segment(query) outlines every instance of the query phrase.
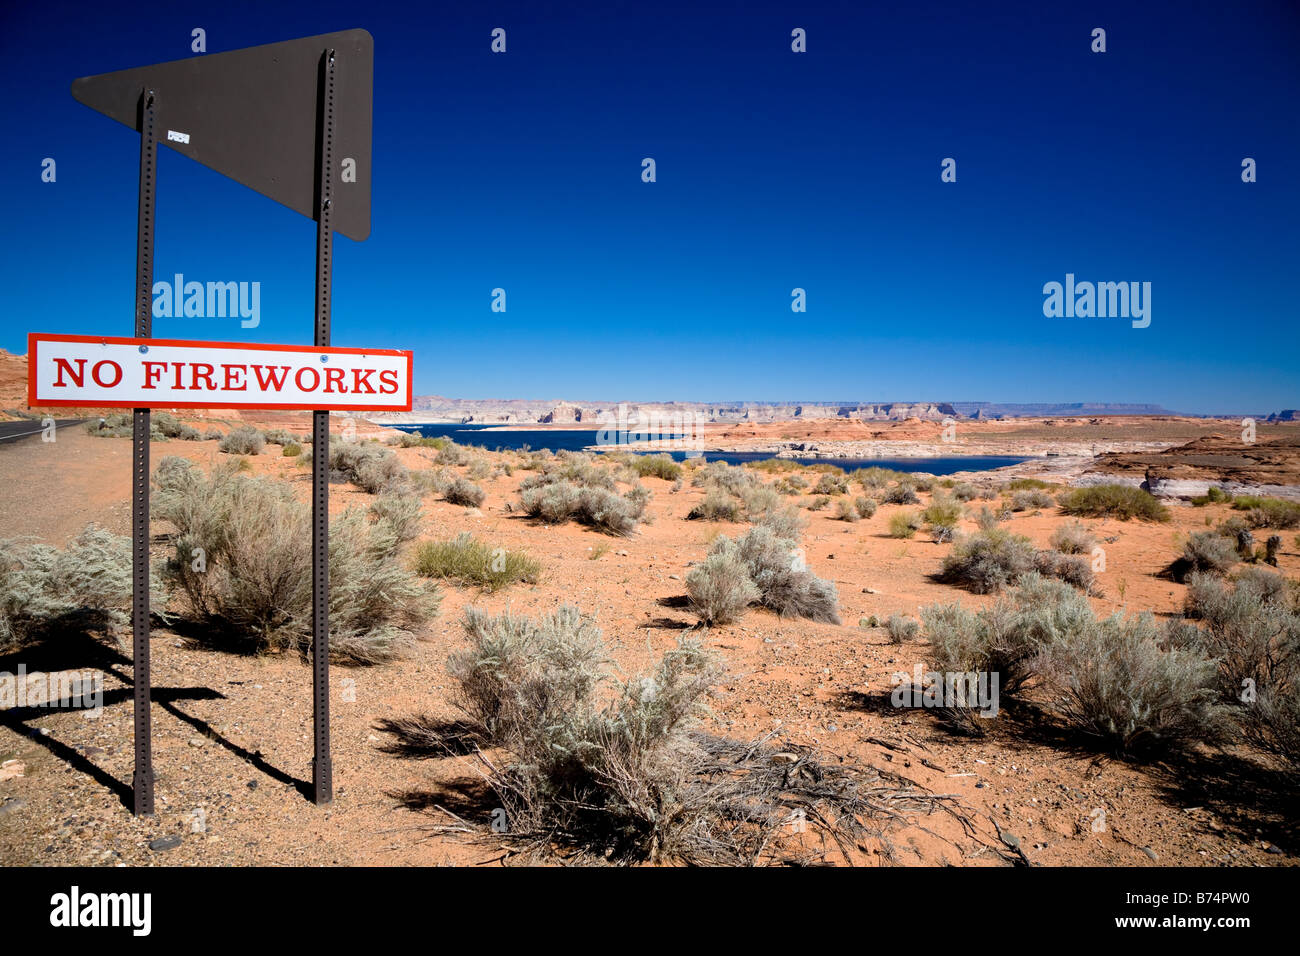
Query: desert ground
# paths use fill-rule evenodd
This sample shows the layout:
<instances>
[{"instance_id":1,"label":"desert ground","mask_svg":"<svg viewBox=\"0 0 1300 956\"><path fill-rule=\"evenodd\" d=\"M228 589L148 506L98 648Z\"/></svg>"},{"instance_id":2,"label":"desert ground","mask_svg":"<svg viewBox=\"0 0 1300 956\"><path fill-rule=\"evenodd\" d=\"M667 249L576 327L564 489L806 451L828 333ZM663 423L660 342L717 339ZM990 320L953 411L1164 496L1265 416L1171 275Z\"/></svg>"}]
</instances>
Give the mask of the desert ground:
<instances>
[{"instance_id":1,"label":"desert ground","mask_svg":"<svg viewBox=\"0 0 1300 956\"><path fill-rule=\"evenodd\" d=\"M609 643L620 676L646 672L683 634L695 637L724 661L725 675L709 699L704 730L740 740L765 739L814 748L823 762L874 769L892 782L938 798L882 818L877 835L844 845L803 836L800 861L818 863L961 865L1290 865L1300 848L1291 793L1275 770L1239 741L1145 761L1125 758L1088 745L1030 709L1008 708L983 737L958 735L931 711L890 707L891 675L930 662L924 636L894 644L883 625L891 613L916 617L921 606L950 601L977 608L995 600L935 579L954 543L890 537L890 517L910 507L886 504L861 521L836 520L834 509L809 510L813 495L788 496L808 524L801 538L809 569L837 587L841 624L819 623L752 608L733 623L704 628L687 603L685 579L719 534L740 535L746 523L686 519L707 489L652 476L641 479L650 496L642 522L630 536L614 536L574 523L549 524L527 516L519 508L522 454L471 449L463 464L440 467L435 449L413 446L392 451L412 473L443 467L449 477L475 471L486 497L478 508L455 505L426 489L419 535L400 552L404 562L421 542L468 532L494 546L522 550L541 563L539 579L493 591L444 581L439 614L421 628L410 655L385 664L330 669L335 802L319 809L303 795L311 774L311 665L296 651L249 654L211 648L184 627L155 621L152 642L157 816L138 820L128 810L133 761L129 631L22 648L0 658L0 672L99 669L107 675L102 716L27 707L0 713L0 862L7 865L296 864L509 865L517 852L486 827L494 801L475 758L404 753L387 720L457 718L446 658L465 643L462 616L468 607L533 616L570 602L594 618ZM0 448L0 538L28 538L61 548L89 523L129 535L130 439L95 437L76 427L62 429L53 443L30 438ZM1178 557L1189 535L1232 516L1229 504L1170 501L1168 523L1102 518L1083 521L1105 548L1106 564L1090 600L1098 613L1151 611L1161 620L1181 615L1187 587L1160 573ZM1091 424L1080 433L1104 442L1134 433L1161 448L1205 436L1213 426L1183 421L1172 427ZM270 446L240 467L287 484L300 500L308 500L310 467ZM1064 518L1054 506L1010 513L1002 525L1043 548ZM208 470L226 458L214 440L153 443L152 463L177 454ZM344 479L331 486L331 514L367 505L374 497ZM1276 571L1300 577L1296 534L1285 533ZM991 489L1033 467L953 476ZM971 425L1001 435L1077 427L1001 422ZM283 412L256 424L308 432L308 418ZM154 525L154 558L167 554L166 526ZM358 441L393 435L362 425ZM1278 425L1259 440L1286 439L1291 430ZM958 530L973 531L976 500ZM770 483L790 473L758 473Z\"/></svg>"}]
</instances>

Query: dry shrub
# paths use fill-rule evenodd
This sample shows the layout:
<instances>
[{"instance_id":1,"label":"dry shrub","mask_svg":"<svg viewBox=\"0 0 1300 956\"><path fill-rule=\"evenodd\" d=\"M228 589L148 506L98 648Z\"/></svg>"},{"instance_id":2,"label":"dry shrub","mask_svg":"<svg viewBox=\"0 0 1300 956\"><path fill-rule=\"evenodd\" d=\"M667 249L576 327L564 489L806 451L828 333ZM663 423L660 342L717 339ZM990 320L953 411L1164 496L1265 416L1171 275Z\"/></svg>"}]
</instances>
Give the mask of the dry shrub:
<instances>
[{"instance_id":1,"label":"dry shrub","mask_svg":"<svg viewBox=\"0 0 1300 956\"><path fill-rule=\"evenodd\" d=\"M759 603L784 617L800 617L818 621L839 624L837 591L833 582L819 578L805 567L795 541L778 535L771 527L759 524L734 542L723 534L713 544L709 555L724 554L736 556L747 567L751 581L758 587Z\"/></svg>"},{"instance_id":2,"label":"dry shrub","mask_svg":"<svg viewBox=\"0 0 1300 956\"><path fill-rule=\"evenodd\" d=\"M261 432L251 426L241 425L228 432L220 441L218 447L221 452L230 454L243 455L257 455L261 453L265 445L265 439Z\"/></svg>"},{"instance_id":3,"label":"dry shrub","mask_svg":"<svg viewBox=\"0 0 1300 956\"><path fill-rule=\"evenodd\" d=\"M979 495L979 489L968 483L963 482L954 484L952 488L952 494L955 499L962 502L968 502L976 499Z\"/></svg>"},{"instance_id":4,"label":"dry shrub","mask_svg":"<svg viewBox=\"0 0 1300 956\"><path fill-rule=\"evenodd\" d=\"M156 412L151 415L149 442L165 442L174 437L186 440L199 440L198 431L190 426L181 424L175 417L163 412ZM97 437L134 437L133 417L132 413L115 413L105 417L86 422L87 433ZM172 434L167 434L159 424L160 419Z\"/></svg>"},{"instance_id":5,"label":"dry shrub","mask_svg":"<svg viewBox=\"0 0 1300 956\"><path fill-rule=\"evenodd\" d=\"M1036 553L1034 563L1035 570L1044 577L1056 578L1088 594L1093 594L1096 587L1096 579L1089 560L1079 555L1067 554L1051 550L1041 550Z\"/></svg>"},{"instance_id":6,"label":"dry shrub","mask_svg":"<svg viewBox=\"0 0 1300 956\"><path fill-rule=\"evenodd\" d=\"M671 481L676 481L682 478L683 471L682 466L665 453L656 455L631 455L627 465L641 478L651 476Z\"/></svg>"},{"instance_id":7,"label":"dry shrub","mask_svg":"<svg viewBox=\"0 0 1300 956\"><path fill-rule=\"evenodd\" d=\"M184 459L164 458L155 474L154 517L172 523L175 554L167 575L182 590L192 611L200 618L255 649L294 648L303 651L310 645L311 605L310 509L295 499L289 486L266 478L249 478L228 465L216 468L208 476ZM330 580L330 649L332 659L345 663L377 663L401 655L412 642L412 629L428 617L436 607L437 593L402 568L394 558L402 533L381 510L372 523L360 512L351 509L331 521L329 548Z\"/></svg>"},{"instance_id":8,"label":"dry shrub","mask_svg":"<svg viewBox=\"0 0 1300 956\"><path fill-rule=\"evenodd\" d=\"M762 482L758 477L738 466L734 467L723 461L713 461L697 469L692 477L692 485L696 487L715 487L729 494L739 497L745 491Z\"/></svg>"},{"instance_id":9,"label":"dry shrub","mask_svg":"<svg viewBox=\"0 0 1300 956\"><path fill-rule=\"evenodd\" d=\"M503 803L512 834L546 834L546 839L583 847L611 848L619 857L644 858L675 849L690 775L688 728L705 695L721 673L714 659L697 644L687 640L665 653L654 676L631 680L609 695L602 693L611 681L601 631L575 608L566 605L536 621L505 614L494 618L471 607L463 622L471 646L449 657L448 673L459 684L460 704L483 745L504 750L510 759L488 779Z\"/></svg>"},{"instance_id":10,"label":"dry shrub","mask_svg":"<svg viewBox=\"0 0 1300 956\"><path fill-rule=\"evenodd\" d=\"M923 526L920 512L908 511L906 512L898 512L890 516L888 527L889 536L894 538L907 539L914 537L916 532Z\"/></svg>"},{"instance_id":11,"label":"dry shrub","mask_svg":"<svg viewBox=\"0 0 1300 956\"><path fill-rule=\"evenodd\" d=\"M648 495L644 490L635 488L623 495L600 486L575 484L565 479L527 487L521 495L521 503L525 513L551 523L574 520L615 535L629 535L634 531L643 514Z\"/></svg>"},{"instance_id":12,"label":"dry shrub","mask_svg":"<svg viewBox=\"0 0 1300 956\"><path fill-rule=\"evenodd\" d=\"M88 421L85 426L87 432L91 435L97 437L133 437L133 415L125 413L114 413L108 416ZM166 439L151 421L151 441Z\"/></svg>"},{"instance_id":13,"label":"dry shrub","mask_svg":"<svg viewBox=\"0 0 1300 956\"><path fill-rule=\"evenodd\" d=\"M708 625L722 625L738 619L748 607L760 599L761 593L750 577L747 566L735 553L712 553L687 575L686 584L692 610Z\"/></svg>"},{"instance_id":14,"label":"dry shrub","mask_svg":"<svg viewBox=\"0 0 1300 956\"><path fill-rule=\"evenodd\" d=\"M795 507L786 507L781 509L771 511L761 516L755 521L755 525L768 528L775 535L780 538L796 542L806 527L806 521Z\"/></svg>"},{"instance_id":15,"label":"dry shrub","mask_svg":"<svg viewBox=\"0 0 1300 956\"><path fill-rule=\"evenodd\" d=\"M1036 550L1027 537L1013 534L1003 528L993 528L972 534L957 541L952 551L943 561L941 577L946 581L967 587L975 593L995 593L1012 584L1022 575L1035 567Z\"/></svg>"},{"instance_id":16,"label":"dry shrub","mask_svg":"<svg viewBox=\"0 0 1300 956\"><path fill-rule=\"evenodd\" d=\"M1232 576L1232 580L1240 587L1248 588L1255 593L1261 603L1274 604L1300 613L1300 582L1284 577L1279 573L1255 566L1246 566Z\"/></svg>"},{"instance_id":17,"label":"dry shrub","mask_svg":"<svg viewBox=\"0 0 1300 956\"><path fill-rule=\"evenodd\" d=\"M479 507L485 499L485 492L480 486L463 477L457 477L444 488L443 493L445 500L452 504L468 507Z\"/></svg>"},{"instance_id":18,"label":"dry shrub","mask_svg":"<svg viewBox=\"0 0 1300 956\"><path fill-rule=\"evenodd\" d=\"M1003 490L1012 492L1020 490L1042 490L1054 487L1052 484L1044 480L1035 478L1022 477L1012 479L1003 485Z\"/></svg>"},{"instance_id":19,"label":"dry shrub","mask_svg":"<svg viewBox=\"0 0 1300 956\"><path fill-rule=\"evenodd\" d=\"M423 576L442 578L480 586L489 591L494 591L516 582L535 583L540 579L540 562L523 552L491 547L486 543L474 539L469 532L462 532L450 540L425 542L416 549L415 570Z\"/></svg>"},{"instance_id":20,"label":"dry shrub","mask_svg":"<svg viewBox=\"0 0 1300 956\"><path fill-rule=\"evenodd\" d=\"M849 522L855 522L859 521L861 517L851 501L845 498L841 498L836 501L836 505L834 517L838 520Z\"/></svg>"},{"instance_id":21,"label":"dry shrub","mask_svg":"<svg viewBox=\"0 0 1300 956\"><path fill-rule=\"evenodd\" d=\"M1126 621L1117 614L1105 620L1095 621L1067 642L1053 642L1046 651L1042 666L1060 696L1055 701L1064 719L1119 753L1131 754L1169 750L1199 742L1212 743L1221 738L1225 725L1225 710L1216 702L1215 664L1197 651L1171 647L1161 640L1152 616L1148 613Z\"/></svg>"},{"instance_id":22,"label":"dry shrub","mask_svg":"<svg viewBox=\"0 0 1300 956\"><path fill-rule=\"evenodd\" d=\"M778 752L764 740L744 743L700 732L695 725L722 670L713 655L688 639L664 653L654 673L621 681L614 678L600 630L573 607L566 606L536 620L507 615L493 617L471 608L463 619L470 646L449 656L448 666L465 719L440 725L418 718L390 722L385 728L405 738L397 753L476 753L485 779L505 813L505 830L481 835L542 856L560 854L570 861L624 863L658 861L703 864L748 865L808 857L785 840L794 808L804 808L808 829L846 849L866 837L880 835L867 821L909 809L928 810L943 802L898 781L849 765L821 766L807 748L787 746Z\"/></svg>"},{"instance_id":23,"label":"dry shrub","mask_svg":"<svg viewBox=\"0 0 1300 956\"><path fill-rule=\"evenodd\" d=\"M1012 513L1008 507L1000 506L996 512L985 506L981 506L975 517L977 528L981 531L989 531L998 527L1000 523L1010 519Z\"/></svg>"},{"instance_id":24,"label":"dry shrub","mask_svg":"<svg viewBox=\"0 0 1300 956\"><path fill-rule=\"evenodd\" d=\"M521 504L525 513L551 523L573 520L615 535L630 535L642 519L650 496L648 489L635 482L635 472L625 469L626 476L634 483L626 493L619 495L617 479L611 469L584 453L561 451L555 460L542 463L542 472L528 477L520 484Z\"/></svg>"},{"instance_id":25,"label":"dry shrub","mask_svg":"<svg viewBox=\"0 0 1300 956\"><path fill-rule=\"evenodd\" d=\"M394 538L393 549L397 546L413 540L418 536L422 517L421 501L417 495L408 492L392 491L379 495L367 510L368 516L386 532L391 533Z\"/></svg>"},{"instance_id":26,"label":"dry shrub","mask_svg":"<svg viewBox=\"0 0 1300 956\"><path fill-rule=\"evenodd\" d=\"M886 623L886 629L893 644L900 644L917 639L920 629L920 622L913 618L897 614L891 614Z\"/></svg>"},{"instance_id":27,"label":"dry shrub","mask_svg":"<svg viewBox=\"0 0 1300 956\"><path fill-rule=\"evenodd\" d=\"M901 481L885 492L882 498L883 503L904 505L919 504L920 500L916 492L916 485L910 481Z\"/></svg>"},{"instance_id":28,"label":"dry shrub","mask_svg":"<svg viewBox=\"0 0 1300 956\"><path fill-rule=\"evenodd\" d=\"M741 505L737 499L718 488L712 488L706 494L703 500L691 509L687 516L687 520L700 520L738 522L742 520Z\"/></svg>"},{"instance_id":29,"label":"dry shrub","mask_svg":"<svg viewBox=\"0 0 1300 956\"><path fill-rule=\"evenodd\" d=\"M1052 691L1047 708L1117 752L1130 753L1168 749L1194 742L1213 742L1221 736L1224 714L1215 701L1213 662L1202 653L1161 638L1150 614L1126 621L1119 615L1099 621L1086 598L1070 586L1032 574L1025 575L1014 593L975 613L954 604L923 609L923 617L940 671L999 673L1001 697L1016 699L1037 679L1043 679ZM984 729L972 710L963 707L944 714L966 730Z\"/></svg>"},{"instance_id":30,"label":"dry shrub","mask_svg":"<svg viewBox=\"0 0 1300 956\"><path fill-rule=\"evenodd\" d=\"M706 478L703 484L708 489L704 499L685 516L689 519L701 519L710 522L757 522L781 509L781 495L774 486L764 485L738 467L730 472L718 472L722 479Z\"/></svg>"},{"instance_id":31,"label":"dry shrub","mask_svg":"<svg viewBox=\"0 0 1300 956\"><path fill-rule=\"evenodd\" d=\"M1065 514L1082 517L1114 517L1120 520L1138 519L1163 522L1169 520L1169 511L1148 492L1135 486L1117 484L1102 484L1068 490L1059 495L1058 503Z\"/></svg>"},{"instance_id":32,"label":"dry shrub","mask_svg":"<svg viewBox=\"0 0 1300 956\"><path fill-rule=\"evenodd\" d=\"M409 482L409 472L391 450L375 442L349 442L339 441L330 445L330 469L369 493L376 494L399 489Z\"/></svg>"},{"instance_id":33,"label":"dry shrub","mask_svg":"<svg viewBox=\"0 0 1300 956\"><path fill-rule=\"evenodd\" d=\"M472 455L469 449L450 440L446 441L440 445L433 444L429 447L438 447L438 452L434 459L436 464L447 466L463 465Z\"/></svg>"},{"instance_id":34,"label":"dry shrub","mask_svg":"<svg viewBox=\"0 0 1300 956\"><path fill-rule=\"evenodd\" d=\"M936 494L929 505L921 513L921 520L930 532L935 541L941 543L950 540L955 534L959 523L964 513L964 507L954 499Z\"/></svg>"},{"instance_id":35,"label":"dry shrub","mask_svg":"<svg viewBox=\"0 0 1300 956\"><path fill-rule=\"evenodd\" d=\"M1232 541L1212 531L1192 533L1184 546L1182 555L1175 568L1175 577L1179 580L1183 580L1192 573L1207 573L1225 575L1238 563L1237 549Z\"/></svg>"},{"instance_id":36,"label":"dry shrub","mask_svg":"<svg viewBox=\"0 0 1300 956\"><path fill-rule=\"evenodd\" d=\"M1081 522L1073 521L1060 526L1054 530L1049 540L1050 546L1054 549L1064 554L1090 554L1097 544L1097 540L1085 527Z\"/></svg>"},{"instance_id":37,"label":"dry shrub","mask_svg":"<svg viewBox=\"0 0 1300 956\"><path fill-rule=\"evenodd\" d=\"M441 450L450 444L454 444L451 440L441 436L435 437L426 437L417 433L403 432L402 434L389 440L389 444L393 444L401 448L418 447L430 448Z\"/></svg>"},{"instance_id":38,"label":"dry shrub","mask_svg":"<svg viewBox=\"0 0 1300 956\"><path fill-rule=\"evenodd\" d=\"M776 489L768 485L760 484L743 491L740 496L746 519L754 523L767 515L782 509L783 503L780 495Z\"/></svg>"},{"instance_id":39,"label":"dry shrub","mask_svg":"<svg viewBox=\"0 0 1300 956\"><path fill-rule=\"evenodd\" d=\"M1085 598L1069 586L1030 574L1023 578L1022 588L975 612L958 604L930 605L921 610L925 635L931 643L936 670L946 673L998 674L1000 699L1017 699L1036 676L1035 663L1042 651L1056 641L1069 641L1093 620L1093 611ZM988 719L978 716L972 707L943 708L941 715L957 729L973 734L982 734L989 727Z\"/></svg>"},{"instance_id":40,"label":"dry shrub","mask_svg":"<svg viewBox=\"0 0 1300 956\"><path fill-rule=\"evenodd\" d=\"M0 652L11 650L29 642L66 631L102 630L112 634L127 621L132 595L132 541L90 524L62 550L39 544L27 544L13 540L0 540ZM165 605L165 589L151 568L151 604L160 609Z\"/></svg>"},{"instance_id":41,"label":"dry shrub","mask_svg":"<svg viewBox=\"0 0 1300 956\"><path fill-rule=\"evenodd\" d=\"M873 499L863 496L859 496L854 501L854 507L858 514L862 518L869 518L873 516L877 509L877 504Z\"/></svg>"},{"instance_id":42,"label":"dry shrub","mask_svg":"<svg viewBox=\"0 0 1300 956\"><path fill-rule=\"evenodd\" d=\"M1300 502L1290 500L1250 495L1237 495L1231 504L1233 509L1247 512L1246 519L1252 528L1265 528L1288 529L1300 526Z\"/></svg>"},{"instance_id":43,"label":"dry shrub","mask_svg":"<svg viewBox=\"0 0 1300 956\"><path fill-rule=\"evenodd\" d=\"M201 440L202 436L200 432L192 426L182 422L173 415L164 411L154 411L151 415L151 425L166 438L191 441Z\"/></svg>"},{"instance_id":44,"label":"dry shrub","mask_svg":"<svg viewBox=\"0 0 1300 956\"><path fill-rule=\"evenodd\" d=\"M819 478L811 493L817 495L824 495L833 496L845 494L849 491L849 480L847 476L842 474L823 473Z\"/></svg>"},{"instance_id":45,"label":"dry shrub","mask_svg":"<svg viewBox=\"0 0 1300 956\"><path fill-rule=\"evenodd\" d=\"M576 486L598 488L612 491L616 490L617 484L614 472L602 462L598 464L591 456L581 453L562 451L554 460L543 462L539 473L526 477L518 487L521 493L534 489L557 484L568 484Z\"/></svg>"},{"instance_id":46,"label":"dry shrub","mask_svg":"<svg viewBox=\"0 0 1300 956\"><path fill-rule=\"evenodd\" d=\"M1053 506L1055 500L1047 493L1041 490L1027 489L1014 492L1011 498L1010 507L1013 512L1035 511Z\"/></svg>"},{"instance_id":47,"label":"dry shrub","mask_svg":"<svg viewBox=\"0 0 1300 956\"><path fill-rule=\"evenodd\" d=\"M886 488L891 481L906 482L911 478L910 473L874 466L868 468L855 470L850 476L851 480L859 481L865 491L882 490Z\"/></svg>"},{"instance_id":48,"label":"dry shrub","mask_svg":"<svg viewBox=\"0 0 1300 956\"><path fill-rule=\"evenodd\" d=\"M1291 774L1300 773L1300 616L1295 590L1277 574L1253 568L1231 584L1218 576L1203 573L1191 575L1187 600L1189 613L1199 618L1198 624L1187 620L1173 623L1169 629L1171 640L1217 662L1219 697L1230 706L1246 737Z\"/></svg>"},{"instance_id":49,"label":"dry shrub","mask_svg":"<svg viewBox=\"0 0 1300 956\"><path fill-rule=\"evenodd\" d=\"M521 494L521 504L526 513L550 523L560 523L569 519L577 509L579 486L571 483L563 481L525 488Z\"/></svg>"}]
</instances>

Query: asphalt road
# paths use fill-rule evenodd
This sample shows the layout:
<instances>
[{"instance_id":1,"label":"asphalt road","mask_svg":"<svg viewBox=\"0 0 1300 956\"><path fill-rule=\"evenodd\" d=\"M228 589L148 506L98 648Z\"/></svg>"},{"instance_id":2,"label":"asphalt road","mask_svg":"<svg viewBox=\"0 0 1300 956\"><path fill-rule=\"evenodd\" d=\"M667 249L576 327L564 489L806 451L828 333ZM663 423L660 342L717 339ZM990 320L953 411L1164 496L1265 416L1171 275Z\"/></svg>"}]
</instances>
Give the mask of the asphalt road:
<instances>
[{"instance_id":1,"label":"asphalt road","mask_svg":"<svg viewBox=\"0 0 1300 956\"><path fill-rule=\"evenodd\" d=\"M0 444L16 441L25 437L40 435L44 429L39 420L20 420L9 422L0 422ZM84 419L68 419L66 420L55 420L56 430L69 426L74 426L86 420Z\"/></svg>"}]
</instances>

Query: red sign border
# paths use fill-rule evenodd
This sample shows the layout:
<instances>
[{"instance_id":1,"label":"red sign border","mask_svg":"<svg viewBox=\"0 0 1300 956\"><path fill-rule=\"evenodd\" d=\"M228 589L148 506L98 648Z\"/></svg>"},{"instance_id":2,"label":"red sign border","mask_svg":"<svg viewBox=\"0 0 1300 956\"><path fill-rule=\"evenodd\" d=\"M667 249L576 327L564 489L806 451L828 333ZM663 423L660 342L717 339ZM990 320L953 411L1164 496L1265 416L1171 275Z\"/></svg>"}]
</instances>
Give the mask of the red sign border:
<instances>
[{"instance_id":1,"label":"red sign border","mask_svg":"<svg viewBox=\"0 0 1300 956\"><path fill-rule=\"evenodd\" d=\"M404 356L407 360L407 403L403 406L367 404L329 407L330 411L413 411L413 352L409 350L326 347L150 338L40 333L30 332L28 336L28 383L27 396L29 408L66 407L162 408L276 410L319 410L296 403L231 403L219 401L189 402L172 402L154 405L141 405L135 402L79 399L61 399L37 400L36 389L37 347L40 342L74 342L96 344L196 347L267 351L285 351L324 354L350 354Z\"/></svg>"}]
</instances>

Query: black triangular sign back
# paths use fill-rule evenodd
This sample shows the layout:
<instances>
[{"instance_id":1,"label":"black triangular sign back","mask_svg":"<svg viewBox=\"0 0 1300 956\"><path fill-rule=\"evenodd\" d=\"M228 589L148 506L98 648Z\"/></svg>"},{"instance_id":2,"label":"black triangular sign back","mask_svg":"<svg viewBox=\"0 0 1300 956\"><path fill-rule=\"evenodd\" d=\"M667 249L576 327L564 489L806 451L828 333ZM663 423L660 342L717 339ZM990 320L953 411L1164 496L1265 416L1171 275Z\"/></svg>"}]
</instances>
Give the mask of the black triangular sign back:
<instances>
[{"instance_id":1,"label":"black triangular sign back","mask_svg":"<svg viewBox=\"0 0 1300 956\"><path fill-rule=\"evenodd\" d=\"M335 50L334 136L331 167L333 228L353 240L366 240L370 227L373 38L366 30L356 29L79 78L72 83L72 95L80 102L138 131L141 90L147 87L155 91L158 142L306 216L316 219L318 100L323 53Z\"/></svg>"}]
</instances>

